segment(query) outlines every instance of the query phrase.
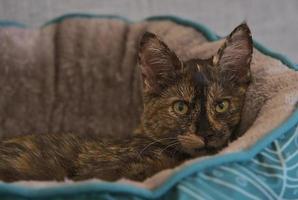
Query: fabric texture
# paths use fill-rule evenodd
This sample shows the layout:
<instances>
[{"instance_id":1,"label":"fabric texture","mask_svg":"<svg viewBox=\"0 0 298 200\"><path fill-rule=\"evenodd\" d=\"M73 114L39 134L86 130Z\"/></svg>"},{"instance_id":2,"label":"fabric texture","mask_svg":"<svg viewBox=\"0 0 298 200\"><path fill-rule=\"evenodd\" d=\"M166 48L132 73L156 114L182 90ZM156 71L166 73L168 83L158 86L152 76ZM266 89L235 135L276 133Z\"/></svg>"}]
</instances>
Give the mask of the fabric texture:
<instances>
[{"instance_id":1,"label":"fabric texture","mask_svg":"<svg viewBox=\"0 0 298 200\"><path fill-rule=\"evenodd\" d=\"M55 19L39 29L25 29L5 22L0 31L0 129L1 137L10 137L15 135L33 133L59 133L74 132L82 134L93 133L120 137L130 134L138 123L142 109L142 102L139 72L136 66L136 55L139 38L146 31L153 32L161 37L177 54L183 61L195 57L206 58L215 53L223 41L204 26L175 17L155 17L142 22L134 23L112 17L96 17L92 15L72 15ZM74 183L70 181L60 183L52 182L19 182L10 184L0 183L0 194L9 198L13 197L21 199L28 197L32 198L65 199L149 199L161 197L165 199L250 199L298 199L298 173L298 154L295 150L298 145L298 133L297 129L298 119L297 105L298 99L298 73L294 71L295 67L290 60L255 43L252 67L253 81L249 88L238 134L242 136L230 144L217 155L212 157L204 157L188 161L174 169L164 170L141 183L122 179L115 183L108 183L95 180Z\"/></svg>"}]
</instances>

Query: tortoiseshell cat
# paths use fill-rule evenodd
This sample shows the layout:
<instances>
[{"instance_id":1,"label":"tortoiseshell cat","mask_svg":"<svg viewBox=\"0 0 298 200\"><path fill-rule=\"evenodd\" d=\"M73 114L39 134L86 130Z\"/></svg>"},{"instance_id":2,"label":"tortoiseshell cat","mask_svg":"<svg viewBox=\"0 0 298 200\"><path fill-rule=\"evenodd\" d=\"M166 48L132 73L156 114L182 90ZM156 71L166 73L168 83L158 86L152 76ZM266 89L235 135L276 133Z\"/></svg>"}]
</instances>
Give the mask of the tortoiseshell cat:
<instances>
[{"instance_id":1,"label":"tortoiseshell cat","mask_svg":"<svg viewBox=\"0 0 298 200\"><path fill-rule=\"evenodd\" d=\"M186 159L197 156L215 153L227 144L239 122L247 88L251 79L250 68L253 48L250 30L246 24L241 24L227 37L225 42L216 55L207 60L195 59L183 62L160 40L153 33L145 33L140 43L139 60L143 81L143 89L144 109L140 126L130 138L122 139L103 138L99 136L86 136L71 134L64 134L28 135L5 140L0 143L0 179L4 181L29 180L62 180L66 177L75 180L81 180L91 178L99 178L111 181L124 177L136 180L142 180L161 170L176 166Z\"/></svg>"}]
</instances>

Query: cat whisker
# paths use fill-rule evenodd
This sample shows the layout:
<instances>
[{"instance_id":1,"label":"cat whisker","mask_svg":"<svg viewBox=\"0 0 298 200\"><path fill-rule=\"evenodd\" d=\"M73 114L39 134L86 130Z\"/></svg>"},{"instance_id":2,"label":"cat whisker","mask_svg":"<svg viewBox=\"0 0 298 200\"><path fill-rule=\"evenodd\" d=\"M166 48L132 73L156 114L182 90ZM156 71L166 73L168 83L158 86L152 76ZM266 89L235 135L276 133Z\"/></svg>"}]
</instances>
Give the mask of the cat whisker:
<instances>
[{"instance_id":1,"label":"cat whisker","mask_svg":"<svg viewBox=\"0 0 298 200\"><path fill-rule=\"evenodd\" d=\"M179 141L177 141L167 146L163 149L160 151L160 154L164 151L170 147L172 147L179 144Z\"/></svg>"},{"instance_id":2,"label":"cat whisker","mask_svg":"<svg viewBox=\"0 0 298 200\"><path fill-rule=\"evenodd\" d=\"M155 140L155 141L150 143L143 148L139 153L140 158L142 154L147 148L148 148L153 145L164 140L177 140L177 138L161 138L163 139Z\"/></svg>"}]
</instances>

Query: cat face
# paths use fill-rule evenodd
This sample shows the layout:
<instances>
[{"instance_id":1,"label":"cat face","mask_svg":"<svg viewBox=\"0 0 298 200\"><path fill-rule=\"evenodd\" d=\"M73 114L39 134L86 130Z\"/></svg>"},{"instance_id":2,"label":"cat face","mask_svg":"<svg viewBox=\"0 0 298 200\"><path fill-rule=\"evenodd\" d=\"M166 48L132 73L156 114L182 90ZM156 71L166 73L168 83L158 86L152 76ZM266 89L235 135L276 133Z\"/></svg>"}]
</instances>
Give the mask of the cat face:
<instances>
[{"instance_id":1,"label":"cat face","mask_svg":"<svg viewBox=\"0 0 298 200\"><path fill-rule=\"evenodd\" d=\"M250 66L253 48L250 30L246 24L241 24L226 38L225 42L216 55L211 58L206 60L196 59L189 60L185 62L180 61L176 54L167 47L158 37L151 33L145 33L140 43L139 58L139 64L141 69L143 84L144 108L142 119L142 125L145 133L150 135L160 142L168 146L192 155L199 155L208 152L216 151L227 144L233 132L240 121L240 117L245 98L245 94L251 78L250 73Z\"/></svg>"}]
</instances>

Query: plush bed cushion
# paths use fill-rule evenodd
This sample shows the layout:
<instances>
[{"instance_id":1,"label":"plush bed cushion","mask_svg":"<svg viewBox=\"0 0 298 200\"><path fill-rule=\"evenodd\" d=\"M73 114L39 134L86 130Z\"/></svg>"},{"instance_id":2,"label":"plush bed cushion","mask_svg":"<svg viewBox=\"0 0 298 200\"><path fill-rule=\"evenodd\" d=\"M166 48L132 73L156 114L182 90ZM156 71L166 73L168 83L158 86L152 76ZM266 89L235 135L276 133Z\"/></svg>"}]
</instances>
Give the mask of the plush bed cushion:
<instances>
[{"instance_id":1,"label":"plush bed cushion","mask_svg":"<svg viewBox=\"0 0 298 200\"><path fill-rule=\"evenodd\" d=\"M144 31L151 31L158 35L184 60L195 57L206 58L215 53L222 42L217 36L202 25L173 17L157 17L137 23L130 23L122 19L107 17L97 17L89 15L71 15L56 19L39 29L22 28L17 26L3 26L0 31L0 137L10 137L16 135L34 133L38 134L75 132L82 134L100 134L120 137L130 134L139 122L142 106L139 70L136 66L136 56L138 41ZM98 195L102 198L128 198L136 195L141 198L151 198L163 196L170 199L181 195L186 198L204 197L206 188L222 191L223 195L229 194L228 179L234 176L224 177L224 181L217 177L214 186L209 179L222 174L221 170L238 173L234 165L244 167L250 166L254 169L259 168L252 163L269 166L261 155L272 152L271 160L276 161L277 169L283 169L284 163L277 163L282 160L278 154L286 154L276 148L284 144L290 144L296 136L295 127L298 120L297 108L298 94L298 73L293 70L295 66L290 60L263 47L257 42L252 61L253 81L249 88L238 134L242 136L220 152L218 156L200 158L189 161L174 169L165 170L141 183L122 179L115 183L104 183L98 180L93 180L77 183L68 180L62 183L50 182L21 182L10 184L0 183L0 193L19 197L40 197L44 196L58 198L61 194L65 198L83 198L86 194L89 200L93 195ZM213 174L205 168L216 169ZM240 195L235 197L243 197L243 191Z\"/></svg>"}]
</instances>

